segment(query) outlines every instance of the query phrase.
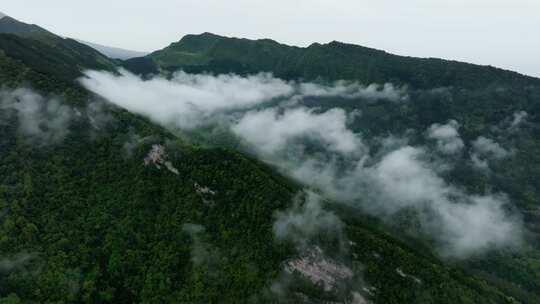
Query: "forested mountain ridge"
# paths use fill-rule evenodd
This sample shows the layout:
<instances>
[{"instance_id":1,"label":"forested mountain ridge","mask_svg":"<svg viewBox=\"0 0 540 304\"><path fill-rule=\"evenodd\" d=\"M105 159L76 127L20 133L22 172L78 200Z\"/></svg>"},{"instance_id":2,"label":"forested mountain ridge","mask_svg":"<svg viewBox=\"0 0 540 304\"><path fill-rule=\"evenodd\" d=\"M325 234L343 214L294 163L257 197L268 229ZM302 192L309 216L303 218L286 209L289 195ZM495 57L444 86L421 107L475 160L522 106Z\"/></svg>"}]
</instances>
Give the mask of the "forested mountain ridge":
<instances>
[{"instance_id":1,"label":"forested mountain ridge","mask_svg":"<svg viewBox=\"0 0 540 304\"><path fill-rule=\"evenodd\" d=\"M0 19L0 32L10 34L14 34L23 36L28 38L43 39L52 38L56 36L52 33L34 24L28 24L17 20L9 16L2 16Z\"/></svg>"},{"instance_id":2,"label":"forested mountain ridge","mask_svg":"<svg viewBox=\"0 0 540 304\"><path fill-rule=\"evenodd\" d=\"M113 70L114 63L80 49L53 45L31 38L2 33L0 40L0 84L5 87L0 97L0 303L122 303L145 302L168 303L323 303L331 302L358 303L365 301L380 303L532 303L536 301L534 273L529 286L521 289L523 266L510 281L491 278L489 273L473 274L430 253L430 247L400 234L396 230L356 209L333 204L315 194L303 194L302 185L279 174L275 167L227 148L212 148L213 142L203 142L202 146L189 144L189 140L155 124L150 120L117 107L86 90L77 80L85 69ZM352 127L376 134L391 131L397 133L404 125L429 126L431 121L411 119L413 114L439 122L447 117L429 107L430 97L419 93L420 102L407 106L383 101L376 103L351 100L341 105L348 110L361 109L373 122L360 121ZM333 224L307 240L310 249L299 248L295 240L276 237L276 220L303 211L315 216L313 221ZM247 73L265 71L263 63L247 67L229 62L208 64L201 58L192 59L184 70ZM324 282L315 282L299 267L306 258L315 258L315 265L326 264L338 270L329 271L330 281L344 279L328 291ZM195 52L220 39L210 36L202 42L196 39L181 47L182 52ZM321 67L315 67L304 75L281 74L288 78L319 76L338 77L338 72L321 72ZM485 120L464 122L471 138ZM343 218L343 234L333 235L332 230L342 224L334 219L334 213ZM535 104L525 97L520 103L533 115ZM314 98L308 106L328 107L327 100ZM269 54L279 54L280 45L270 41L262 41L275 48ZM493 113L503 116L514 111L513 107L500 114L496 108ZM177 59L183 63L190 54L183 54ZM526 144L532 134L521 133ZM492 96L490 92L482 95L478 102ZM297 267L297 272L287 273L288 267ZM481 255L475 262L484 263ZM31 121L40 122L35 129Z\"/></svg>"},{"instance_id":3,"label":"forested mountain ridge","mask_svg":"<svg viewBox=\"0 0 540 304\"><path fill-rule=\"evenodd\" d=\"M45 74L54 74L57 79L64 81L71 82L78 77L82 75L81 72L86 69L90 69L111 70L115 69L117 64L112 60L87 45L78 42L72 39L60 37L36 25L26 24L8 16L0 18L0 47L3 54L12 59L21 62L36 71Z\"/></svg>"},{"instance_id":4,"label":"forested mountain ridge","mask_svg":"<svg viewBox=\"0 0 540 304\"><path fill-rule=\"evenodd\" d=\"M254 40L224 37L209 33L205 33L198 35L187 35L179 41L146 56L146 60L153 62L154 66L173 71L182 69L188 72L244 73L272 72L275 76L287 79L301 79L310 80L321 79L329 81L342 80L351 80L366 83L380 83L391 82L397 84L403 83L418 88L426 88L456 86L467 88L477 88L500 83L517 85L526 83L540 85L540 80L513 72L491 67L432 58L418 58L393 55L383 51L335 41L325 44L316 43L304 48L285 45L269 39ZM132 59L125 62L137 72L136 62L142 59Z\"/></svg>"},{"instance_id":5,"label":"forested mountain ridge","mask_svg":"<svg viewBox=\"0 0 540 304\"><path fill-rule=\"evenodd\" d=\"M82 71L86 69L96 69L113 70L116 65L107 58L93 50L73 40L58 40L52 44L46 43L28 38L24 38L11 34L0 34L1 43L0 48L4 56L17 61L28 66L33 70L42 74L53 74L57 80L68 82L73 82L78 77L82 76Z\"/></svg>"}]
</instances>

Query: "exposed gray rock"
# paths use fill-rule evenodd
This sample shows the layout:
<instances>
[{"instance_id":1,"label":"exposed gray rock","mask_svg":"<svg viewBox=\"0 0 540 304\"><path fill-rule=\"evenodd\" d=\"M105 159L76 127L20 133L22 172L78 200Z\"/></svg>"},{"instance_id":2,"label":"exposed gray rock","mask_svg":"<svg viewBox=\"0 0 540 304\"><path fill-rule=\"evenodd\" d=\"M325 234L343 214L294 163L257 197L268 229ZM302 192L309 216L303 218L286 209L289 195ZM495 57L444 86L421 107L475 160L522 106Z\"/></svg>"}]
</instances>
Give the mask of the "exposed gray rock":
<instances>
[{"instance_id":1,"label":"exposed gray rock","mask_svg":"<svg viewBox=\"0 0 540 304\"><path fill-rule=\"evenodd\" d=\"M395 269L398 274L399 275L404 278L409 278L416 282L417 284L421 284L423 282L420 279L412 275L410 275L406 273L400 268L399 267Z\"/></svg>"},{"instance_id":2,"label":"exposed gray rock","mask_svg":"<svg viewBox=\"0 0 540 304\"><path fill-rule=\"evenodd\" d=\"M153 164L159 169L163 166L171 172L177 175L179 174L179 171L175 168L171 162L167 160L168 157L166 152L165 147L159 144L154 144L144 160L144 165L147 166Z\"/></svg>"},{"instance_id":3,"label":"exposed gray rock","mask_svg":"<svg viewBox=\"0 0 540 304\"><path fill-rule=\"evenodd\" d=\"M353 278L354 272L346 266L339 263L325 256L321 248L316 245L314 248L307 250L305 254L301 257L288 261L285 266L285 270L290 273L298 272L315 284L320 284L325 291L330 291L335 288L338 282Z\"/></svg>"},{"instance_id":4,"label":"exposed gray rock","mask_svg":"<svg viewBox=\"0 0 540 304\"><path fill-rule=\"evenodd\" d=\"M216 202L210 197L216 196L216 192L210 189L209 187L203 186L195 182L194 187L196 191L199 195L204 203L208 205L212 205Z\"/></svg>"}]
</instances>

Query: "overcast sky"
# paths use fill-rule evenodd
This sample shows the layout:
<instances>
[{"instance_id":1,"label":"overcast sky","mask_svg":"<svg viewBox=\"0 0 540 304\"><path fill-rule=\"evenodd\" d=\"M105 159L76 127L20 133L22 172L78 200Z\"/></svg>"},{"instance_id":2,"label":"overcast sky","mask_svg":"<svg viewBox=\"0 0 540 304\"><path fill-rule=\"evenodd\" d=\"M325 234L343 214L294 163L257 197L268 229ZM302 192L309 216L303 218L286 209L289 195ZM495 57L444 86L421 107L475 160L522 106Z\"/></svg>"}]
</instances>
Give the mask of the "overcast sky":
<instances>
[{"instance_id":1,"label":"overcast sky","mask_svg":"<svg viewBox=\"0 0 540 304\"><path fill-rule=\"evenodd\" d=\"M287 44L306 46L314 42L326 43L335 40L353 43L385 50L397 54L424 57L437 57L497 66L540 77L540 0L269 0L99 0L85 1L63 0L1 0L0 11L22 21L38 24L55 33L106 45L144 51L160 49L190 33L212 32L220 35L250 38L271 38Z\"/></svg>"}]
</instances>

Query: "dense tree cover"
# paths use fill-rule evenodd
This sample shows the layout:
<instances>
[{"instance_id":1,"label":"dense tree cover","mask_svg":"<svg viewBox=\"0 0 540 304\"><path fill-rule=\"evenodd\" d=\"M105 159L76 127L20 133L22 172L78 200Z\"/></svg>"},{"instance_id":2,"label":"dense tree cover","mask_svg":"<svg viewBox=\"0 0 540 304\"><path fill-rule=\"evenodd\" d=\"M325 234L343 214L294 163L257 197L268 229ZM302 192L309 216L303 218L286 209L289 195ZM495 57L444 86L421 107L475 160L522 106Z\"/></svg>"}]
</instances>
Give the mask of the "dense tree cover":
<instances>
[{"instance_id":1,"label":"dense tree cover","mask_svg":"<svg viewBox=\"0 0 540 304\"><path fill-rule=\"evenodd\" d=\"M252 300L257 303L265 302L264 291L280 271L282 262L292 254L291 248L275 241L271 230L274 212L289 205L298 188L260 163L228 150L185 147L181 143L169 144L171 156L179 174L142 165L142 160L150 148L148 143L141 145L129 156L124 150L125 138L131 124L124 126L119 123L107 130L109 135L95 139L82 137L85 132L74 134L57 146L38 149L13 136L4 142L1 167L3 213L1 231L1 255L14 266L2 270L0 293L4 297L36 302L102 302L121 303L140 302L235 303ZM426 298L426 303L440 303L466 300L472 303L501 302L506 298L494 289L430 258L425 257L386 235L380 235L371 228L358 227L359 223L351 222L351 239L358 243L358 262L365 263L373 251L382 255L379 260L370 262L366 279L378 289L381 302L402 303L414 299ZM425 283L411 290L412 283L395 274L398 266L420 277ZM209 204L196 190L196 183L216 191ZM205 228L201 236L194 236L184 229L186 224L197 224ZM127 122L134 119L131 114L121 113L119 119ZM207 245L202 251L195 251L196 241ZM159 135L159 130L148 129L146 134ZM15 134L10 127L1 134ZM201 262L194 262L194 255L200 255ZM299 285L298 290L304 291L307 287Z\"/></svg>"},{"instance_id":2,"label":"dense tree cover","mask_svg":"<svg viewBox=\"0 0 540 304\"><path fill-rule=\"evenodd\" d=\"M275 241L272 231L275 211L288 207L300 187L259 162L228 150L203 148L186 145L170 134L140 118L127 112L111 109L114 119L105 129L93 134L89 121L75 121L71 127L72 133L61 143L37 147L16 131L17 122L15 117L1 126L1 155L0 160L2 224L0 230L0 256L2 260L0 295L5 303L34 302L103 302L120 303L143 302L228 303L273 301L266 291L281 271L282 262L294 253L291 246ZM504 298L494 289L475 279L470 278L480 286L470 286L464 275L450 278L453 269L440 265L435 270L421 270L455 289L442 292L443 286L427 284L421 288L434 302L446 299L469 299L476 303ZM363 236L354 238L363 249L390 255L397 250L408 252L396 265L416 265L425 258L409 248L365 242ZM179 174L142 164L153 142L166 143L170 158ZM417 293L404 292L404 286L391 284L387 289L380 287L381 300L399 302L415 298ZM291 288L314 296L329 297L308 284L300 284ZM125 146L134 131L142 138L150 137L128 153ZM396 276L395 269L372 270L372 276L383 282L389 277ZM217 195L206 198L198 192L196 184L211 188ZM185 228L189 224L199 225L205 229L195 235ZM373 230L363 229L364 233L379 239ZM479 290L485 290L485 295L479 295ZM385 240L392 242L392 238L384 236ZM380 264L391 265L381 259Z\"/></svg>"},{"instance_id":3,"label":"dense tree cover","mask_svg":"<svg viewBox=\"0 0 540 304\"><path fill-rule=\"evenodd\" d=\"M174 163L179 172L178 176L168 171L144 166L142 160L149 149L148 145L141 147L129 158L123 150L125 134L116 130L117 135L84 144L80 136L66 139L66 143L49 151L36 150L29 146L18 146L2 157L3 197L2 257L16 258L21 252L30 256L28 263L3 275L2 293L14 293L22 298L39 302L71 301L129 303L135 301L162 302L220 302L219 298L234 300L248 297L264 286L284 258L283 250L273 245L271 228L273 211L286 205L291 199L292 187L269 171L235 153L218 150L180 149ZM217 252L215 259L198 265L191 264L193 241L182 226L189 223L201 225L206 229L205 241ZM195 184L205 185L217 193L211 204L205 203L196 190Z\"/></svg>"},{"instance_id":4,"label":"dense tree cover","mask_svg":"<svg viewBox=\"0 0 540 304\"><path fill-rule=\"evenodd\" d=\"M532 299L537 299L540 288L539 256L540 232L538 224L540 220L539 204L540 198L539 174L540 170L540 141L538 109L540 102L540 91L537 87L524 88L508 86L478 90L467 90L450 88L436 94L420 90L411 92L409 102L399 103L384 101L373 102L362 100L332 99L322 98L305 101L307 106L320 107L323 111L339 105L349 111L361 110L362 118L355 121L351 127L364 135L367 140L373 140L372 146L376 147L376 138L390 134L408 137L413 144L426 145L425 131L432 123L444 123L451 119L457 120L460 124L459 131L466 145L466 152L458 157L452 170L445 176L446 180L466 188L472 193L501 192L508 194L514 208L518 209L524 220L528 231L524 249L519 253L496 253L476 258L463 266L468 269L472 268L482 273L483 277L506 289L518 298L531 299L524 294L536 294ZM475 169L471 160L471 143L480 136L490 138L514 153L511 157L491 162L489 172ZM514 113L523 110L528 113L527 122L516 129L511 129L510 124Z\"/></svg>"},{"instance_id":5,"label":"dense tree cover","mask_svg":"<svg viewBox=\"0 0 540 304\"><path fill-rule=\"evenodd\" d=\"M174 71L180 69L190 72L235 73L242 74L265 71L286 79L301 79L323 83L343 79L359 82L365 84L390 82L394 84L408 86L408 102L376 101L359 98L311 98L304 101L304 105L324 111L336 107L342 108L350 112L360 110L362 118L354 121L351 128L376 147L378 138L391 134L408 137L412 144L426 144L425 131L433 123L444 123L453 118L461 124L459 131L468 151L460 156L455 167L445 177L448 181L466 188L472 193L483 193L487 191L504 192L523 216L529 233L526 240L526 249L519 253L494 253L487 257L479 257L463 267L475 269L482 277L489 280L525 302L536 302L540 288L539 258L540 232L539 228L540 216L539 208L540 190L540 140L539 136L540 80L496 68L430 58L426 59L398 56L381 51L344 43L314 44L306 48L287 46L268 39L254 40L231 38L206 33L199 35L190 35L162 50L153 53L144 58L128 61L124 64L138 74L158 68ZM471 142L480 136L491 138L514 152L513 156L490 164L490 174L476 170L471 166ZM520 111L527 112L527 123L510 131L512 116Z\"/></svg>"},{"instance_id":6,"label":"dense tree cover","mask_svg":"<svg viewBox=\"0 0 540 304\"><path fill-rule=\"evenodd\" d=\"M37 145L17 131L17 117L2 109L0 114L0 303L129 303L133 302L162 303L261 303L277 301L268 292L272 284L281 275L283 262L296 254L293 244L276 240L272 231L275 212L289 207L301 187L255 159L225 148L212 148L193 145L138 116L109 106L104 109L111 118L103 128L96 129L87 118L71 121L68 136L60 142ZM444 263L429 253L429 245L406 237L357 211L330 205L347 223L345 231L348 239L356 244L348 251L348 258L359 276L372 288L370 298L381 303L513 303L511 295L522 302L533 303L539 299L533 292L538 283L526 269L538 269L534 255L520 256L508 264L506 255L489 271L505 274L508 281L495 281L499 278L488 272L473 274ZM93 98L69 77L78 77L82 68L100 68L100 58L88 57L81 62L66 49L51 47L38 40L0 34L0 84L12 88L22 85L31 86L43 94L62 96L65 103L83 109ZM418 97L419 102L397 107L393 104L352 102L351 109L360 108L374 119L369 125L354 126L374 136L410 127L419 128L447 118L448 114L423 95ZM312 301L337 300L336 295L323 292L298 276L290 288L290 294L279 301L295 303L304 298L298 294L308 295ZM163 144L177 173L152 164L144 166L144 160L153 144ZM492 116L469 116L477 107L472 105L462 111L467 136L473 137ZM538 142L532 129L517 144L533 152ZM532 113L537 106L525 98L512 100ZM207 44L194 39L185 50L193 52ZM449 104L458 109L468 100L465 96ZM523 206L534 204L534 186ZM479 106L485 100L492 102L489 93L477 100ZM311 74L332 75L314 67ZM532 280L523 289L511 284L522 284L527 278ZM480 259L476 268L485 269L486 260ZM273 56L281 51L277 47L267 52ZM201 187L207 187L216 194L201 191ZM50 57L37 56L36 49ZM486 111L498 112L488 105ZM275 42L261 41L275 47ZM499 107L497 98L492 107Z\"/></svg>"},{"instance_id":7,"label":"dense tree cover","mask_svg":"<svg viewBox=\"0 0 540 304\"><path fill-rule=\"evenodd\" d=\"M36 25L24 23L7 16L0 20L0 45L3 55L7 56L13 60L24 64L34 72L49 76L53 75L55 79L70 83L82 75L81 71L85 69L114 70L116 66L116 62L90 47L69 38L64 38L56 35Z\"/></svg>"},{"instance_id":8,"label":"dense tree cover","mask_svg":"<svg viewBox=\"0 0 540 304\"><path fill-rule=\"evenodd\" d=\"M17 20L13 18L8 16L4 16L0 21L0 33L13 34L23 37L28 38L44 41L44 42L53 40L59 37L52 33L34 24L28 24Z\"/></svg>"},{"instance_id":9,"label":"dense tree cover","mask_svg":"<svg viewBox=\"0 0 540 304\"><path fill-rule=\"evenodd\" d=\"M90 49L90 51L84 46L73 40L58 38L60 42L52 45L36 40L25 38L10 34L0 34L0 43L2 50L5 55L30 67L36 72L49 75L53 75L57 79L68 82L72 81L78 77L82 76L81 70L86 69L106 69L110 70L114 68L114 64L96 51Z\"/></svg>"}]
</instances>

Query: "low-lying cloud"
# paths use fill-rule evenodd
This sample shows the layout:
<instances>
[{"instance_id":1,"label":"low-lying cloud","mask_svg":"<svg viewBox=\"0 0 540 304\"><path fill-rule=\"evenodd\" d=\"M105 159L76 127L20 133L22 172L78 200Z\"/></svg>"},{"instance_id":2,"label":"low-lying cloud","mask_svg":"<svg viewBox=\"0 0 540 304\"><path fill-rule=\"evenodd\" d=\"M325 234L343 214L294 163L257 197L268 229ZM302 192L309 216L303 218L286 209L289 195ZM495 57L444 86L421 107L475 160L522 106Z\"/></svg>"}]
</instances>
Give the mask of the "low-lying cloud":
<instances>
[{"instance_id":1,"label":"low-lying cloud","mask_svg":"<svg viewBox=\"0 0 540 304\"><path fill-rule=\"evenodd\" d=\"M188 74L183 72L176 72L170 80L159 76L148 80L144 80L124 70L119 70L120 75L105 72L87 71L80 81L86 88L106 98L117 105L130 111L146 115L155 122L183 128L190 129L200 126L212 119L219 112L249 108L269 102L277 98L295 100L310 96L317 96L321 97L336 96L351 98L383 99L398 100L406 98L406 88L395 88L392 84L363 86L356 83L337 82L334 86L328 86L312 83L303 83L289 82L276 78L266 72L245 77L231 74L227 75Z\"/></svg>"},{"instance_id":2,"label":"low-lying cloud","mask_svg":"<svg viewBox=\"0 0 540 304\"><path fill-rule=\"evenodd\" d=\"M465 146L463 140L460 138L458 130L460 126L458 122L454 120L450 120L447 124L443 125L439 124L434 124L428 129L427 133L427 137L431 139L436 140L437 148L441 153L449 155L453 155L458 153L462 151Z\"/></svg>"},{"instance_id":3,"label":"low-lying cloud","mask_svg":"<svg viewBox=\"0 0 540 304\"><path fill-rule=\"evenodd\" d=\"M206 231L205 227L200 225L187 223L183 225L182 230L190 235L192 239L191 252L191 260L193 264L197 266L204 265L208 266L209 264L213 263L217 256L217 251L208 244L204 239L204 235Z\"/></svg>"},{"instance_id":4,"label":"low-lying cloud","mask_svg":"<svg viewBox=\"0 0 540 304\"><path fill-rule=\"evenodd\" d=\"M519 242L517 237L521 233L518 221L511 219L505 214L503 207L507 202L507 198L503 195L493 194L477 195L469 194L464 190L449 184L435 172L426 160L426 150L407 146L388 154L373 167L369 169L369 177L381 192L377 196L378 203L386 205L386 212L396 212L407 207L417 207L424 212L421 216L425 228L437 235L444 253L449 255L460 256L467 255L491 246L508 245L515 245Z\"/></svg>"},{"instance_id":5,"label":"low-lying cloud","mask_svg":"<svg viewBox=\"0 0 540 304\"><path fill-rule=\"evenodd\" d=\"M490 157L496 159L500 159L505 158L511 155L511 151L506 150L502 146L491 139L481 136L472 143L474 152L479 154L483 156Z\"/></svg>"},{"instance_id":6,"label":"low-lying cloud","mask_svg":"<svg viewBox=\"0 0 540 304\"><path fill-rule=\"evenodd\" d=\"M321 234L331 233L332 237L336 236L340 238L344 224L333 212L323 209L323 200L319 195L311 191L306 191L304 200L297 197L292 207L285 211L278 212L276 215L276 220L273 226L274 232L278 240L290 240L303 249L308 245L307 242L312 238Z\"/></svg>"},{"instance_id":7,"label":"low-lying cloud","mask_svg":"<svg viewBox=\"0 0 540 304\"><path fill-rule=\"evenodd\" d=\"M49 143L61 141L68 133L68 127L74 113L70 107L62 104L60 100L55 98L47 99L28 89L21 88L13 90L4 89L0 91L0 110L9 111L14 111L18 121L18 129L19 133L36 142L41 143Z\"/></svg>"},{"instance_id":8,"label":"low-lying cloud","mask_svg":"<svg viewBox=\"0 0 540 304\"><path fill-rule=\"evenodd\" d=\"M91 71L86 72L86 77L79 80L86 88L102 96L119 106L129 111L145 115L154 121L159 123L186 129L191 129L201 125L213 114L220 111L243 108L260 104L281 96L286 96L293 93L291 86L283 81L272 77L268 74L261 74L250 76L246 78L234 75L221 75L216 77L209 75L194 75L181 72L175 73L171 80L159 77L145 81L126 71L120 70L120 76L111 73Z\"/></svg>"},{"instance_id":9,"label":"low-lying cloud","mask_svg":"<svg viewBox=\"0 0 540 304\"><path fill-rule=\"evenodd\" d=\"M292 141L300 139L304 140L308 138L320 144L325 150L330 151L344 153L357 153L362 145L360 138L346 127L347 115L342 109L332 109L323 113L316 113L314 110L303 107L281 111L277 108L246 112L243 117L232 126L232 131L241 138L250 144L260 153L267 156L272 156L279 152L284 150ZM264 135L260 133L263 131Z\"/></svg>"},{"instance_id":10,"label":"low-lying cloud","mask_svg":"<svg viewBox=\"0 0 540 304\"><path fill-rule=\"evenodd\" d=\"M471 160L474 166L478 169L489 170L489 161L495 161L500 160L508 157L514 154L514 151L508 150L503 147L498 143L491 139L481 136L472 142Z\"/></svg>"},{"instance_id":11,"label":"low-lying cloud","mask_svg":"<svg viewBox=\"0 0 540 304\"><path fill-rule=\"evenodd\" d=\"M158 77L146 81L123 71L118 75L102 72L87 72L81 83L87 88L115 104L128 110L148 117L156 122L171 128L191 129L206 123L215 123L235 134L246 149L278 167L285 173L311 187L316 188L332 199L355 206L386 219L403 210L412 208L418 212L422 232L431 236L436 242L443 255L462 257L493 248L517 245L521 238L521 222L504 209L508 199L501 193L471 193L445 181L439 170L455 158L431 157L435 152L453 156L461 152L466 145L459 135L459 122L455 121L433 125L425 131L426 137L436 143L435 148L410 146L405 138L390 137L380 140L383 148L374 154L360 135L347 128L351 118L361 119L357 113L348 113L339 108L324 111L300 105L297 101L310 96L360 98L365 100L384 99L395 101L406 100L406 90L391 85L367 86L337 82L332 85L289 82L274 78L267 73L245 77L230 75L215 76L178 73L170 80ZM278 238L285 231L298 231L311 227L304 220L337 220L309 201L305 205L279 215L274 229ZM473 145L478 152L496 155L500 152L490 141L480 140Z\"/></svg>"},{"instance_id":12,"label":"low-lying cloud","mask_svg":"<svg viewBox=\"0 0 540 304\"><path fill-rule=\"evenodd\" d=\"M400 101L404 101L408 100L407 87L397 87L390 83L387 83L383 85L376 84L372 84L365 86L355 82L343 81L337 81L330 85L325 85L310 83L303 83L299 84L299 91L302 96L323 97L340 97L349 99L362 98L370 100L388 100L396 102Z\"/></svg>"},{"instance_id":13,"label":"low-lying cloud","mask_svg":"<svg viewBox=\"0 0 540 304\"><path fill-rule=\"evenodd\" d=\"M91 126L90 131L98 131L104 128L114 119L106 108L107 104L101 101L93 100L88 103L85 107L78 108L67 104L62 98L56 97L46 97L28 88L20 88L14 89L4 88L0 90L0 124L12 123L12 118L16 117L17 132L25 140L32 144L38 145L42 145L56 144L61 142L70 134L70 130L73 122L84 120ZM93 136L97 135L92 133Z\"/></svg>"},{"instance_id":14,"label":"low-lying cloud","mask_svg":"<svg viewBox=\"0 0 540 304\"><path fill-rule=\"evenodd\" d=\"M8 258L4 257L5 258L0 258L0 274L9 272L25 266L26 265L33 259L35 258L35 256L27 253L22 252Z\"/></svg>"},{"instance_id":15,"label":"low-lying cloud","mask_svg":"<svg viewBox=\"0 0 540 304\"><path fill-rule=\"evenodd\" d=\"M518 111L513 114L513 116L512 120L510 124L510 128L511 130L515 130L519 128L520 126L526 122L528 117L528 113L524 111Z\"/></svg>"}]
</instances>

